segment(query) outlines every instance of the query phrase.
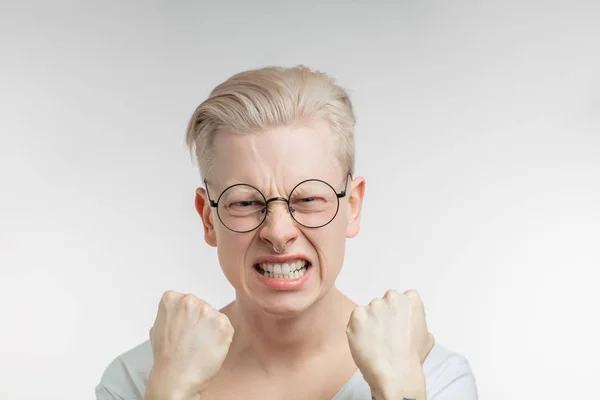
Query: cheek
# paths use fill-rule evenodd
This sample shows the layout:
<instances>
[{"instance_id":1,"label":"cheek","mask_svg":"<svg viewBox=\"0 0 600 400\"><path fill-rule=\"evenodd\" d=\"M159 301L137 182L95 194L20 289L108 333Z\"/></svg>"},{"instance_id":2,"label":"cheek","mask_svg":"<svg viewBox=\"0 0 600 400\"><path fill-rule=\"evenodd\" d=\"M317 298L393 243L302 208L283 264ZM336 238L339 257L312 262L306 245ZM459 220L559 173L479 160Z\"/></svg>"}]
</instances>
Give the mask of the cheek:
<instances>
[{"instance_id":1,"label":"cheek","mask_svg":"<svg viewBox=\"0 0 600 400\"><path fill-rule=\"evenodd\" d=\"M346 238L346 226L345 221L336 217L336 219L326 226L315 231L309 238L315 247L319 255L320 261L323 263L327 270L327 275L331 272L338 271L342 266L344 258Z\"/></svg>"},{"instance_id":2,"label":"cheek","mask_svg":"<svg viewBox=\"0 0 600 400\"><path fill-rule=\"evenodd\" d=\"M252 239L252 235L244 234L237 234L228 230L224 227L220 229L216 228L217 244L217 250L219 262L222 270L230 282L239 279L238 277L243 270L248 247Z\"/></svg>"}]
</instances>

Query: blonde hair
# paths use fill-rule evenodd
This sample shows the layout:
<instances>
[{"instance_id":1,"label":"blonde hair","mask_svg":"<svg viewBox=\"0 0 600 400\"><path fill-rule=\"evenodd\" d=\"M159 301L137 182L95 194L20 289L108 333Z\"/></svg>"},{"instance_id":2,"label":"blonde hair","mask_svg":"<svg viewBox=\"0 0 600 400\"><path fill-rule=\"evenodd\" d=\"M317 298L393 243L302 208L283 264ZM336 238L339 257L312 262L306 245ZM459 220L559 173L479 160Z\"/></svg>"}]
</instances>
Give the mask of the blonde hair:
<instances>
[{"instance_id":1,"label":"blonde hair","mask_svg":"<svg viewBox=\"0 0 600 400\"><path fill-rule=\"evenodd\" d=\"M339 140L339 160L342 166L352 173L354 169L354 136L355 118L348 92L336 84L333 78L324 73L312 70L301 65L292 68L270 67L245 71L234 75L213 89L208 98L196 108L189 122L186 133L186 144L191 153L195 152L196 159L203 179L210 176L214 162L214 139L217 132L230 131L238 133L255 133L272 127L292 125L306 120L322 118L329 123L332 132Z\"/></svg>"}]
</instances>

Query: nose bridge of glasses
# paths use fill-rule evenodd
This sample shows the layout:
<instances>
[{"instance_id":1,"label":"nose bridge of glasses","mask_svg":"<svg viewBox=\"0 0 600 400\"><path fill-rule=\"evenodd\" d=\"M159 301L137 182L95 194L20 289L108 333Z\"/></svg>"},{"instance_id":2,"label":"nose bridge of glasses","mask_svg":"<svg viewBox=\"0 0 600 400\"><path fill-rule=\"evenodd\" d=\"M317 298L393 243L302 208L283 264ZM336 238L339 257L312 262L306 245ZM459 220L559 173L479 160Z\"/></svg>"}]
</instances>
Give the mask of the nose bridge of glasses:
<instances>
[{"instance_id":1,"label":"nose bridge of glasses","mask_svg":"<svg viewBox=\"0 0 600 400\"><path fill-rule=\"evenodd\" d=\"M289 201L287 198L281 197L274 197L266 200L266 207L265 224L270 220L279 220L280 217L286 218L286 213L293 218L292 214L291 216ZM271 206L270 208L269 205L275 205L279 202L281 202L282 209L278 212ZM280 214L278 218L276 214Z\"/></svg>"},{"instance_id":2,"label":"nose bridge of glasses","mask_svg":"<svg viewBox=\"0 0 600 400\"><path fill-rule=\"evenodd\" d=\"M268 199L266 202L267 205L271 203L276 201L280 201L285 202L289 207L289 201L287 198L281 197L275 197Z\"/></svg>"},{"instance_id":3,"label":"nose bridge of glasses","mask_svg":"<svg viewBox=\"0 0 600 400\"><path fill-rule=\"evenodd\" d=\"M285 203L285 207L288 211L290 206L289 201L287 198L283 197L275 197L268 199L266 202L266 207L268 211L269 211L269 205L272 203L278 202L282 202ZM271 213L272 211L272 206L271 208ZM269 212L267 214L271 214Z\"/></svg>"}]
</instances>

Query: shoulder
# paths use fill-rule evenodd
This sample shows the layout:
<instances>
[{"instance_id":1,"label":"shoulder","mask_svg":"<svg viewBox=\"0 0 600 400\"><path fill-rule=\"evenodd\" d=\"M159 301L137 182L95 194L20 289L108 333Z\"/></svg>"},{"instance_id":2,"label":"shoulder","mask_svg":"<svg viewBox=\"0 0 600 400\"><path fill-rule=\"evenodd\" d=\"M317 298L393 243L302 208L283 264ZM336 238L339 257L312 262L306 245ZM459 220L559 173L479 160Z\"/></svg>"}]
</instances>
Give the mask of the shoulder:
<instances>
[{"instance_id":1,"label":"shoulder","mask_svg":"<svg viewBox=\"0 0 600 400\"><path fill-rule=\"evenodd\" d=\"M149 339L133 348L116 357L105 369L98 384L95 389L97 400L118 400L143 399L147 380L153 364L153 357L151 345Z\"/></svg>"},{"instance_id":2,"label":"shoulder","mask_svg":"<svg viewBox=\"0 0 600 400\"><path fill-rule=\"evenodd\" d=\"M428 398L430 400L462 399L469 400L477 400L478 396L475 379L468 360L461 354L454 352L439 344L435 344L423 365L423 371L426 379Z\"/></svg>"}]
</instances>

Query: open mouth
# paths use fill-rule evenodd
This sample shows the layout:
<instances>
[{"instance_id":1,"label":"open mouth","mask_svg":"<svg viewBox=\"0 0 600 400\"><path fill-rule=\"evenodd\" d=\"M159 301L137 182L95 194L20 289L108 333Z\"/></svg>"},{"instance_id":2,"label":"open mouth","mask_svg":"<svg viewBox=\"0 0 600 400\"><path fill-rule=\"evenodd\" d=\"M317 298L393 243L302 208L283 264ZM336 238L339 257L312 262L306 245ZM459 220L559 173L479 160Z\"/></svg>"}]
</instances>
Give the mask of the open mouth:
<instances>
[{"instance_id":1,"label":"open mouth","mask_svg":"<svg viewBox=\"0 0 600 400\"><path fill-rule=\"evenodd\" d=\"M307 270L311 265L307 260L297 260L283 263L264 263L256 264L254 267L259 273L266 277L276 279L287 279L291 280L300 278L304 276Z\"/></svg>"}]
</instances>

